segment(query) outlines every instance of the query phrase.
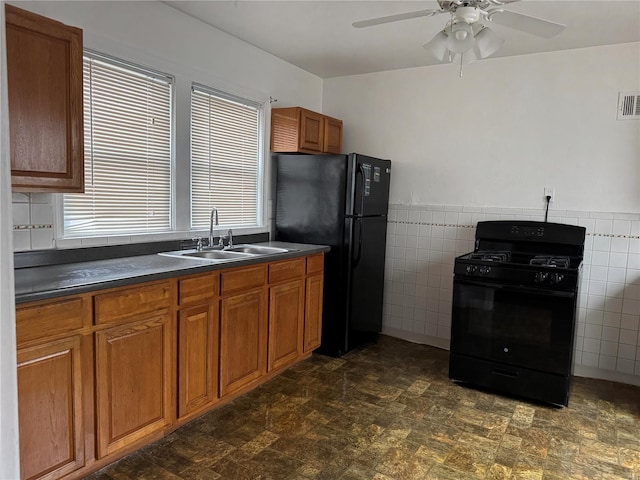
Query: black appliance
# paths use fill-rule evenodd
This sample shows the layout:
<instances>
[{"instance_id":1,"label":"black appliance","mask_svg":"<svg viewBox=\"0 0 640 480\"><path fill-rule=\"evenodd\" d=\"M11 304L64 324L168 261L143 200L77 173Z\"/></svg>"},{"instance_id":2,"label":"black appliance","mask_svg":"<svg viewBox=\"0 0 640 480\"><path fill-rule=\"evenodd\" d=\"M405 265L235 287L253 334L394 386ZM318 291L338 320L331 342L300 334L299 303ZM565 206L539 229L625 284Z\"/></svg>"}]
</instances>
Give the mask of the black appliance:
<instances>
[{"instance_id":1,"label":"black appliance","mask_svg":"<svg viewBox=\"0 0 640 480\"><path fill-rule=\"evenodd\" d=\"M332 249L325 255L322 343L319 352L334 356L340 356L358 345L373 341L381 330L388 203L391 162L353 153L348 155L312 155L274 154L277 175L276 188L275 239L281 241L329 245Z\"/></svg>"},{"instance_id":2,"label":"black appliance","mask_svg":"<svg viewBox=\"0 0 640 480\"><path fill-rule=\"evenodd\" d=\"M530 221L487 221L477 223L474 251L456 258L454 266L453 297L449 377L453 380L560 406L567 406L571 375L578 293L585 238L585 228L571 225Z\"/></svg>"}]
</instances>

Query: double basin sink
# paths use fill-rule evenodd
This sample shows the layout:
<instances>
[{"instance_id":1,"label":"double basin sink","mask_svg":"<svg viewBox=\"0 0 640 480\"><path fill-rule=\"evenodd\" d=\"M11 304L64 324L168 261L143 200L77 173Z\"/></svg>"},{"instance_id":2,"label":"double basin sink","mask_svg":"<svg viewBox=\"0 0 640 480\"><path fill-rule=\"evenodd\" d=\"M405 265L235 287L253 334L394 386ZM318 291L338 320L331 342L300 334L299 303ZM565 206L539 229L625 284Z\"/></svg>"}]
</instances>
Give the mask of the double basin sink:
<instances>
[{"instance_id":1,"label":"double basin sink","mask_svg":"<svg viewBox=\"0 0 640 480\"><path fill-rule=\"evenodd\" d=\"M190 259L205 260L213 263L234 261L235 260L243 260L259 256L268 256L290 252L295 250L283 248L257 245L244 244L225 249L215 248L204 248L200 251L196 250L184 250L158 253L160 255Z\"/></svg>"}]
</instances>

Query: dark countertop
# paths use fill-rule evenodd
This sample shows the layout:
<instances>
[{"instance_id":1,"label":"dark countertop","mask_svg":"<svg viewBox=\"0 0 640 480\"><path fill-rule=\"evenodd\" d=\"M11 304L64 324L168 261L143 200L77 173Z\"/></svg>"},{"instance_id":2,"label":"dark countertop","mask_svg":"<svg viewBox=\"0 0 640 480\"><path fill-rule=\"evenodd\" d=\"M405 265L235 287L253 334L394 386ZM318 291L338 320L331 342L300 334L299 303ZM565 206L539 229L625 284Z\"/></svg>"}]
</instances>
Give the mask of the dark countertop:
<instances>
[{"instance_id":1,"label":"dark countertop","mask_svg":"<svg viewBox=\"0 0 640 480\"><path fill-rule=\"evenodd\" d=\"M17 304L133 284L197 273L304 256L329 251L328 246L279 242L261 242L254 245L278 247L289 249L289 252L263 256L249 257L245 259L213 263L205 260L176 258L155 254L51 265L15 269L15 300Z\"/></svg>"}]
</instances>

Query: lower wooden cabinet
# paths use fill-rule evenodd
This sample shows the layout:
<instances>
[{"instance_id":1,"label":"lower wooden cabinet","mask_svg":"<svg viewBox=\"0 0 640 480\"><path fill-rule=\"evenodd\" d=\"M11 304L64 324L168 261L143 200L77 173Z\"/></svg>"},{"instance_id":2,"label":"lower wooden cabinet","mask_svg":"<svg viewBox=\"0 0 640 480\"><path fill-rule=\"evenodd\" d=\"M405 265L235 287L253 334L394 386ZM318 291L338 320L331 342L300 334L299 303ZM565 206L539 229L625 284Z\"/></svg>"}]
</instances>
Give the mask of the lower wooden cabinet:
<instances>
[{"instance_id":1,"label":"lower wooden cabinet","mask_svg":"<svg viewBox=\"0 0 640 480\"><path fill-rule=\"evenodd\" d=\"M97 443L98 457L102 457L118 450L154 432L163 430L170 422L171 388L171 349L170 318L168 314L164 314L95 332L96 362Z\"/></svg>"},{"instance_id":2,"label":"lower wooden cabinet","mask_svg":"<svg viewBox=\"0 0 640 480\"><path fill-rule=\"evenodd\" d=\"M213 307L209 303L181 310L178 315L178 414L179 418L197 411L213 403L218 397L218 316L217 301Z\"/></svg>"},{"instance_id":3,"label":"lower wooden cabinet","mask_svg":"<svg viewBox=\"0 0 640 480\"><path fill-rule=\"evenodd\" d=\"M181 277L19 305L16 312L20 444L22 480L80 478L152 439L156 439L221 402L229 400L307 355L320 344L322 308L323 258L322 254Z\"/></svg>"},{"instance_id":4,"label":"lower wooden cabinet","mask_svg":"<svg viewBox=\"0 0 640 480\"><path fill-rule=\"evenodd\" d=\"M266 373L267 317L267 301L265 289L260 289L247 293L230 296L221 299L220 338L220 395L223 397L240 389L258 379Z\"/></svg>"},{"instance_id":5,"label":"lower wooden cabinet","mask_svg":"<svg viewBox=\"0 0 640 480\"><path fill-rule=\"evenodd\" d=\"M17 372L18 382L21 479L48 478L57 478L74 471L83 466L85 462L84 442L85 438L82 387L82 361L80 335L18 350L17 355L18 368Z\"/></svg>"},{"instance_id":6,"label":"lower wooden cabinet","mask_svg":"<svg viewBox=\"0 0 640 480\"><path fill-rule=\"evenodd\" d=\"M268 369L270 371L288 365L297 359L302 353L302 336L304 324L304 279L299 279L280 285L274 286L269 289Z\"/></svg>"},{"instance_id":7,"label":"lower wooden cabinet","mask_svg":"<svg viewBox=\"0 0 640 480\"><path fill-rule=\"evenodd\" d=\"M307 277L306 282L305 309L304 336L304 343L303 352L307 353L319 347L321 343L322 323L323 290L324 278L322 274L317 274Z\"/></svg>"}]
</instances>

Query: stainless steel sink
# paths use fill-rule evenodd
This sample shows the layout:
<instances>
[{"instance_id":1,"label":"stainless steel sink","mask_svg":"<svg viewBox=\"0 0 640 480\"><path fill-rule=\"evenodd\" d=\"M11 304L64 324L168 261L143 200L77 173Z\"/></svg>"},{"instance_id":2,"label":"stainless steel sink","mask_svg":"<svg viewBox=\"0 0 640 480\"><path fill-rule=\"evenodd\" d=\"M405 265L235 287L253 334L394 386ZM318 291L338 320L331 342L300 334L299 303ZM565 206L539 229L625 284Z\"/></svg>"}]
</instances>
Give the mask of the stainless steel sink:
<instances>
[{"instance_id":1,"label":"stainless steel sink","mask_svg":"<svg viewBox=\"0 0 640 480\"><path fill-rule=\"evenodd\" d=\"M194 249L190 250L183 250L158 253L160 255L181 258L189 258L208 261L213 263L224 262L246 259L258 256L267 256L285 253L293 250L284 248L272 247L246 244L242 244L230 248L220 249L206 249L199 251Z\"/></svg>"},{"instance_id":2,"label":"stainless steel sink","mask_svg":"<svg viewBox=\"0 0 640 480\"><path fill-rule=\"evenodd\" d=\"M252 245L244 244L246 245L239 245L229 248L223 251L230 252L236 252L255 255L268 255L282 253L286 253L291 250L283 248L272 247Z\"/></svg>"},{"instance_id":3,"label":"stainless steel sink","mask_svg":"<svg viewBox=\"0 0 640 480\"><path fill-rule=\"evenodd\" d=\"M220 250L213 249L209 250L204 250L200 251L194 250L185 250L165 252L158 253L159 255L172 257L197 259L202 260L207 260L212 262L216 262L240 260L250 258L255 255L247 253L237 252L233 252L225 250Z\"/></svg>"},{"instance_id":4,"label":"stainless steel sink","mask_svg":"<svg viewBox=\"0 0 640 480\"><path fill-rule=\"evenodd\" d=\"M183 256L200 258L211 259L237 259L246 258L251 255L246 253L218 250L213 250L209 251L204 251L189 253L184 254Z\"/></svg>"}]
</instances>

